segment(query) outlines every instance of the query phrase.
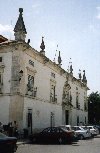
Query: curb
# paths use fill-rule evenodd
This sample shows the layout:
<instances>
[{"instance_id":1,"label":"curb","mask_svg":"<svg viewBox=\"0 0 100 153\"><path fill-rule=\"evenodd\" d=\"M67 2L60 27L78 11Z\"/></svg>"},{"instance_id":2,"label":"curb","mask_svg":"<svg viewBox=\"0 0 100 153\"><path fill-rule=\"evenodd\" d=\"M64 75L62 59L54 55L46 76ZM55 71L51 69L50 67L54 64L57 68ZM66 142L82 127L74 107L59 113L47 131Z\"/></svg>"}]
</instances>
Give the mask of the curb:
<instances>
[{"instance_id":1,"label":"curb","mask_svg":"<svg viewBox=\"0 0 100 153\"><path fill-rule=\"evenodd\" d=\"M17 142L16 144L18 145L27 144L28 142L29 141L25 141L23 142Z\"/></svg>"}]
</instances>

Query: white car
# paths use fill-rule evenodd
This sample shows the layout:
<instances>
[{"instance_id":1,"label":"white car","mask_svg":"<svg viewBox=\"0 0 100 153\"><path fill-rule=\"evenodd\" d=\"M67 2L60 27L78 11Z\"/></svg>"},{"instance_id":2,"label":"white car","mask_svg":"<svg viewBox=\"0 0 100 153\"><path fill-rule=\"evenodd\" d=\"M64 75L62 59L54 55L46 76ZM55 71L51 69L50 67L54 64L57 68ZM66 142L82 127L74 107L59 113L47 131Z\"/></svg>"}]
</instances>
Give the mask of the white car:
<instances>
[{"instance_id":1,"label":"white car","mask_svg":"<svg viewBox=\"0 0 100 153\"><path fill-rule=\"evenodd\" d=\"M84 129L80 126L73 126L72 128L75 132L78 138L81 140L88 138L92 137L91 136L91 135L90 131L86 129L87 130Z\"/></svg>"},{"instance_id":2,"label":"white car","mask_svg":"<svg viewBox=\"0 0 100 153\"><path fill-rule=\"evenodd\" d=\"M99 130L93 126L87 126L87 128L89 128L92 136L95 136L99 134Z\"/></svg>"},{"instance_id":3,"label":"white car","mask_svg":"<svg viewBox=\"0 0 100 153\"><path fill-rule=\"evenodd\" d=\"M64 128L69 131L70 130L72 130L71 125L60 125L60 127Z\"/></svg>"}]
</instances>

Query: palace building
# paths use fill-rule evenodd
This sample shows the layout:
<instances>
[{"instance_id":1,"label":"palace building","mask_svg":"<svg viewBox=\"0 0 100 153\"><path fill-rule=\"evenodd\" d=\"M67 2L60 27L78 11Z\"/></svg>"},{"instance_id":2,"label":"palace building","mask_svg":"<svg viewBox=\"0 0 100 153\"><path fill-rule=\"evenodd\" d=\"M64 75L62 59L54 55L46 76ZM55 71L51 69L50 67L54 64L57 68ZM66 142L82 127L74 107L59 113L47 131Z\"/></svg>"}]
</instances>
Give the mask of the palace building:
<instances>
[{"instance_id":1,"label":"palace building","mask_svg":"<svg viewBox=\"0 0 100 153\"><path fill-rule=\"evenodd\" d=\"M25 42L25 38L27 33L24 22L23 17L23 10L21 7L19 10L19 16L15 26L14 31L15 40L10 40L0 35L0 120L3 124L7 124L10 122L17 121L19 129L27 129L31 132L34 131L34 132L49 126L55 126L65 124L77 125L81 123L87 124L88 122L87 96L87 92L89 89L87 86L87 81L84 69L82 76L80 71L79 75L78 79L73 76L73 69L71 64L68 72L61 67L61 61L60 51L58 58L58 63L56 63L45 56L45 44L42 36L42 41L40 47L40 51L36 50L30 46L30 40L27 42Z\"/></svg>"}]
</instances>

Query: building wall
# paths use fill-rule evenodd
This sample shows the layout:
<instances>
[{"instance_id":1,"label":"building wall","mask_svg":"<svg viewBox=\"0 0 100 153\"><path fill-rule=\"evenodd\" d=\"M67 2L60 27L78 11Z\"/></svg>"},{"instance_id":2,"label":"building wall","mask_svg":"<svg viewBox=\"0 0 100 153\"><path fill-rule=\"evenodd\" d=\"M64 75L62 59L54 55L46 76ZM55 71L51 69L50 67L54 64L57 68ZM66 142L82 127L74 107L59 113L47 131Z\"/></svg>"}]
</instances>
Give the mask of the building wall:
<instances>
[{"instance_id":1,"label":"building wall","mask_svg":"<svg viewBox=\"0 0 100 153\"><path fill-rule=\"evenodd\" d=\"M21 95L15 94L17 95L11 95L10 99L9 112L9 120L12 122L17 121L19 129L20 128L24 127L23 126L23 116L24 102L24 97Z\"/></svg>"},{"instance_id":2,"label":"building wall","mask_svg":"<svg viewBox=\"0 0 100 153\"><path fill-rule=\"evenodd\" d=\"M63 87L66 79L65 76L61 75L60 74L60 70L58 70L53 66L55 65L50 65L50 63L48 63L44 65L43 62L42 58L39 59L38 57L32 58L32 55L30 56L26 54L25 57L25 65L26 69L25 74L25 86L27 83L28 78L27 80L27 78L28 72L34 75L35 79L34 86L37 87L37 97L40 97L38 98L50 101L50 86L51 82L55 82L56 87L57 99L58 99L57 103L62 103L62 97ZM34 63L34 67L29 64L29 60L32 60ZM54 79L51 75L51 71L52 72L55 74L55 78ZM29 68L29 72L28 70Z\"/></svg>"},{"instance_id":3,"label":"building wall","mask_svg":"<svg viewBox=\"0 0 100 153\"><path fill-rule=\"evenodd\" d=\"M11 73L12 59L12 52L6 52L6 49L4 49L4 53L0 53L0 57L2 57L2 61L3 60L1 64L0 62L0 65L3 65L5 67L0 66L2 67L0 68L3 73L2 72L3 76L3 81L2 92L5 93L10 93L11 79Z\"/></svg>"},{"instance_id":4,"label":"building wall","mask_svg":"<svg viewBox=\"0 0 100 153\"><path fill-rule=\"evenodd\" d=\"M1 115L3 112L3 110L7 109L6 114L5 116L3 113L3 119L1 116L1 120L10 121L14 121L15 119L18 123L20 128L27 128L27 117L28 109L32 109L32 117L33 119L32 124L32 128L35 130L43 128L50 126L51 122L51 113L53 113L53 125L56 125L65 124L65 111L68 110L69 112L69 124L76 125L77 123L77 118L79 115L79 119L80 123L85 121L85 116L87 120L87 113L84 109L84 94L86 97L87 93L87 88L83 86L82 85L79 80L75 79L73 82L73 76L69 76L69 80L68 83L69 83L71 87L70 92L71 90L72 100L72 107L67 106L63 109L62 105L62 101L63 89L66 79L66 73L58 66L49 60L49 62L46 58L46 57L39 55L41 54L30 47L22 43L8 47L4 48L0 54L4 56L4 62L5 68L4 66L3 81L4 82L3 89L3 93L4 93L8 94L9 92L10 98L6 99L4 95L0 96L0 110L2 107ZM37 87L37 93L36 97L33 96L28 93L27 94L28 74L33 75L34 77L34 87ZM57 100L57 102L51 102L50 99L50 93L52 85L55 85L55 92ZM76 86L78 89L79 97L80 109L76 109ZM19 74L19 73L22 69L23 73L23 75L20 79ZM55 74L55 77L52 76L51 73ZM31 65L29 61L33 62L31 63ZM5 101L4 103L2 102ZM4 107L7 106L6 108Z\"/></svg>"},{"instance_id":5,"label":"building wall","mask_svg":"<svg viewBox=\"0 0 100 153\"><path fill-rule=\"evenodd\" d=\"M62 123L62 109L61 105L53 104L50 103L45 101L46 102L42 101L41 101L33 99L25 98L24 101L24 110L23 115L24 117L23 126L27 128L27 117L28 109L32 109L32 126L34 130L34 131L45 128L46 127L50 127L51 125L51 112L54 113L54 125L61 125Z\"/></svg>"},{"instance_id":6,"label":"building wall","mask_svg":"<svg viewBox=\"0 0 100 153\"><path fill-rule=\"evenodd\" d=\"M9 108L10 100L10 96L4 95L6 96L0 96L0 122L2 122L2 124L8 124L9 120Z\"/></svg>"},{"instance_id":7,"label":"building wall","mask_svg":"<svg viewBox=\"0 0 100 153\"><path fill-rule=\"evenodd\" d=\"M84 92L86 97L85 97L87 100L87 88L86 87L82 87L80 83L74 82L70 82L71 87L72 99L73 108L72 111L72 123L73 125L77 125L77 118L79 115L79 122L81 122L85 123L85 118L86 116L86 121L88 124L88 113L85 109L84 111ZM76 106L76 92L80 93L79 94L79 97L80 109L77 109ZM78 88L78 91L75 89Z\"/></svg>"}]
</instances>

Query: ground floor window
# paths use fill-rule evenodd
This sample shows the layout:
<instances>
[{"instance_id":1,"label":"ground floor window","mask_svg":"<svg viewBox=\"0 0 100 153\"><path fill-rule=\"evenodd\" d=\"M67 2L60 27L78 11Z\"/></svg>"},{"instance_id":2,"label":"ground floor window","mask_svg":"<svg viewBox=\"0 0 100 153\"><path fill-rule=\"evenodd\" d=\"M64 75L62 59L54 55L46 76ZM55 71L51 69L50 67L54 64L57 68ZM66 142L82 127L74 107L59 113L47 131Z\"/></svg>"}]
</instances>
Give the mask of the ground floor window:
<instances>
[{"instance_id":1,"label":"ground floor window","mask_svg":"<svg viewBox=\"0 0 100 153\"><path fill-rule=\"evenodd\" d=\"M50 125L51 127L55 126L55 114L52 112L51 111L50 118Z\"/></svg>"},{"instance_id":2,"label":"ground floor window","mask_svg":"<svg viewBox=\"0 0 100 153\"><path fill-rule=\"evenodd\" d=\"M32 134L32 109L28 109L27 118L27 124L28 128Z\"/></svg>"},{"instance_id":3,"label":"ground floor window","mask_svg":"<svg viewBox=\"0 0 100 153\"><path fill-rule=\"evenodd\" d=\"M77 116L77 125L79 125L79 116Z\"/></svg>"},{"instance_id":4,"label":"ground floor window","mask_svg":"<svg viewBox=\"0 0 100 153\"><path fill-rule=\"evenodd\" d=\"M69 111L67 110L65 110L65 124L68 125L69 123Z\"/></svg>"}]
</instances>

